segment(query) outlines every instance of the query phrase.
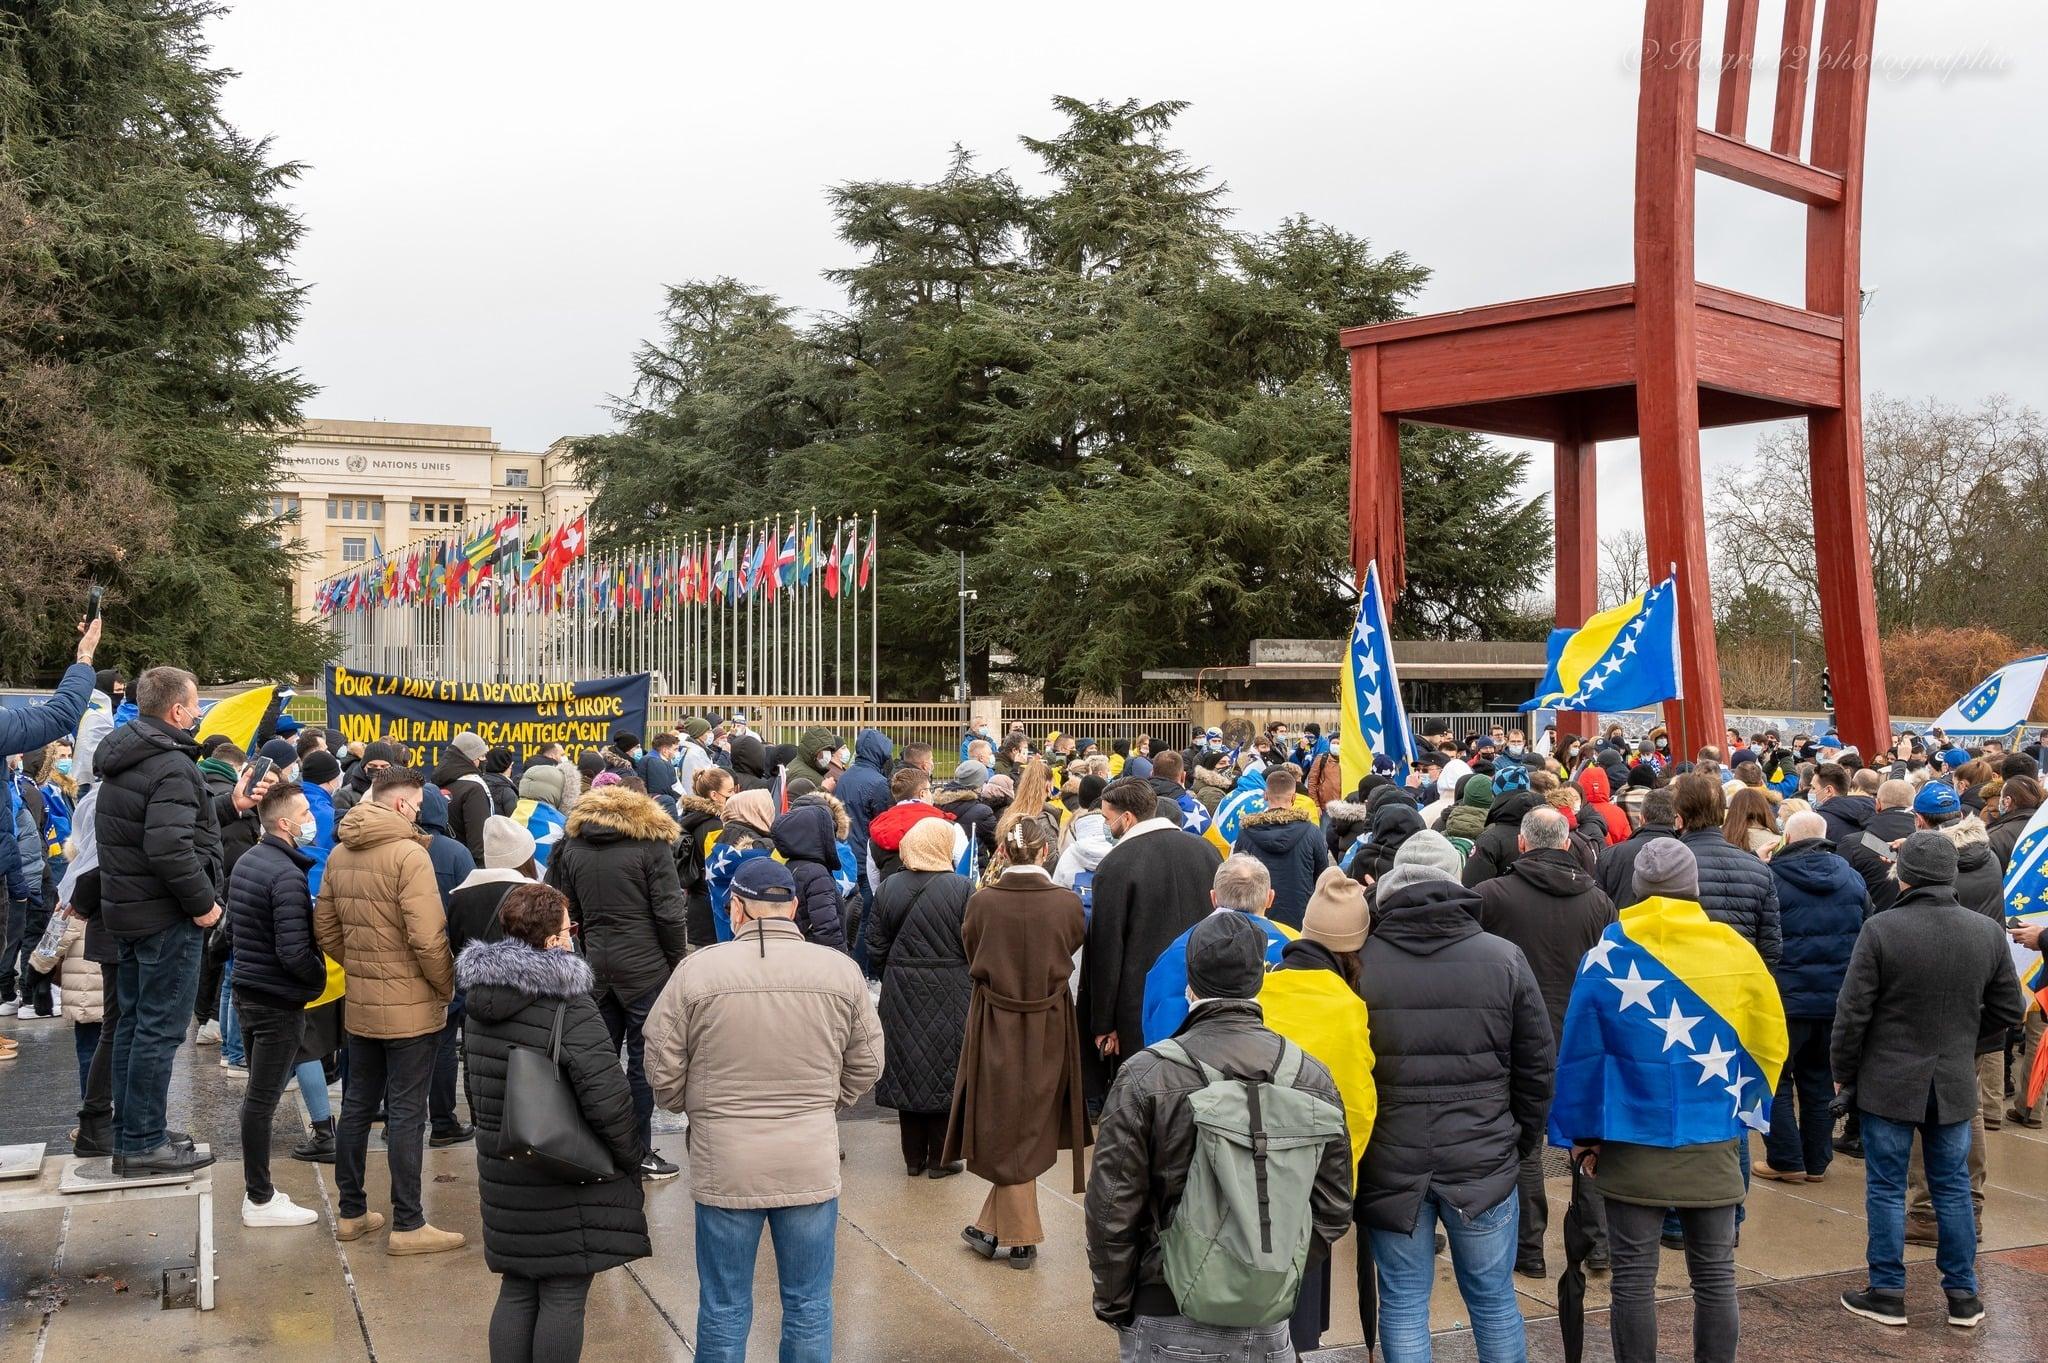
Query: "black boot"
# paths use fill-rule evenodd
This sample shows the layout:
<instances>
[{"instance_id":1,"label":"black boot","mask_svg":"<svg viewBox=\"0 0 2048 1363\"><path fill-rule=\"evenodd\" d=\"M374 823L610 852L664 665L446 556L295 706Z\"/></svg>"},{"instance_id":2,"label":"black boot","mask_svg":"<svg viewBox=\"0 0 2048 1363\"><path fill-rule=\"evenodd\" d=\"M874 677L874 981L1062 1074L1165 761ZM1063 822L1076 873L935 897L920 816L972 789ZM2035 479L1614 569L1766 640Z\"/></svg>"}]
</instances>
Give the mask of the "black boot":
<instances>
[{"instance_id":1,"label":"black boot","mask_svg":"<svg viewBox=\"0 0 2048 1363\"><path fill-rule=\"evenodd\" d=\"M109 1157L114 1154L111 1118L81 1119L73 1146L74 1155L82 1158Z\"/></svg>"},{"instance_id":2,"label":"black boot","mask_svg":"<svg viewBox=\"0 0 2048 1363\"><path fill-rule=\"evenodd\" d=\"M334 1118L313 1122L312 1132L308 1139L295 1146L291 1153L293 1158L301 1161L333 1164L335 1160Z\"/></svg>"}]
</instances>

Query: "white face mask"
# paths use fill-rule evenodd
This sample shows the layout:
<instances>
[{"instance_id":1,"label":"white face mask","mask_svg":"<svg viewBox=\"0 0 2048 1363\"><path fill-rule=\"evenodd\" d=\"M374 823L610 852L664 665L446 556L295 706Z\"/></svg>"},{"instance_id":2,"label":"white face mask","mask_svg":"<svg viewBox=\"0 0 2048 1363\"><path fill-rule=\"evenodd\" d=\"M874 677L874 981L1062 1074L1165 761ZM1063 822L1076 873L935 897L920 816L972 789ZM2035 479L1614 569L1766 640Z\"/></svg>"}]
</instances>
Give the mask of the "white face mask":
<instances>
[{"instance_id":1,"label":"white face mask","mask_svg":"<svg viewBox=\"0 0 2048 1363\"><path fill-rule=\"evenodd\" d=\"M303 848L311 845L316 841L318 833L317 823L310 817L297 825L295 841L296 845Z\"/></svg>"}]
</instances>

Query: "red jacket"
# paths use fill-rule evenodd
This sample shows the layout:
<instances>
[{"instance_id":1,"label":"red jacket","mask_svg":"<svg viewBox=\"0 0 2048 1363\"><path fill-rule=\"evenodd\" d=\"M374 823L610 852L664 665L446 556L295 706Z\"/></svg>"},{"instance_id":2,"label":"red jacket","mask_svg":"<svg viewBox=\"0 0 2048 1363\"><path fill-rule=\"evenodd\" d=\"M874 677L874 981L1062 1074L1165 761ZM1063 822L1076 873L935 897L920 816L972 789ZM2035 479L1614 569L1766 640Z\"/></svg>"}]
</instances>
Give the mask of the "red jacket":
<instances>
[{"instance_id":1,"label":"red jacket","mask_svg":"<svg viewBox=\"0 0 2048 1363\"><path fill-rule=\"evenodd\" d=\"M916 823L924 819L935 817L954 822L956 817L925 801L911 801L895 805L874 817L869 824L869 837L872 845L893 853L899 849L903 835Z\"/></svg>"},{"instance_id":2,"label":"red jacket","mask_svg":"<svg viewBox=\"0 0 2048 1363\"><path fill-rule=\"evenodd\" d=\"M1626 813L1612 801L1609 780L1605 771L1597 766L1588 768L1577 779L1577 784L1586 803L1597 811L1606 823L1607 844L1611 846L1627 841L1633 829Z\"/></svg>"}]
</instances>

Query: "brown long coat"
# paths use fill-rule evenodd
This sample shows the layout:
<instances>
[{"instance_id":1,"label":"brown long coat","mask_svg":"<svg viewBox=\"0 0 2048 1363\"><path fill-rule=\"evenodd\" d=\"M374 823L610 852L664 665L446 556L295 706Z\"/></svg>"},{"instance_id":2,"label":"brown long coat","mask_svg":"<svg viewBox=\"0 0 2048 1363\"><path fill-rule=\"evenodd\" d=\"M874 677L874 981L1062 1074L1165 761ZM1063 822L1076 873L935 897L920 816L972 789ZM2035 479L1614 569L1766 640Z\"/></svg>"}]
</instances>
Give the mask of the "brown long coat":
<instances>
[{"instance_id":1,"label":"brown long coat","mask_svg":"<svg viewBox=\"0 0 2048 1363\"><path fill-rule=\"evenodd\" d=\"M967 901L962 930L973 988L944 1154L946 1161L964 1159L971 1173L999 1185L1027 1184L1055 1165L1061 1148L1074 1151L1074 1192L1085 1188L1081 1152L1091 1142L1082 1096L1078 1023L1068 985L1074 955L1086 936L1080 899L1029 869L1014 869Z\"/></svg>"}]
</instances>

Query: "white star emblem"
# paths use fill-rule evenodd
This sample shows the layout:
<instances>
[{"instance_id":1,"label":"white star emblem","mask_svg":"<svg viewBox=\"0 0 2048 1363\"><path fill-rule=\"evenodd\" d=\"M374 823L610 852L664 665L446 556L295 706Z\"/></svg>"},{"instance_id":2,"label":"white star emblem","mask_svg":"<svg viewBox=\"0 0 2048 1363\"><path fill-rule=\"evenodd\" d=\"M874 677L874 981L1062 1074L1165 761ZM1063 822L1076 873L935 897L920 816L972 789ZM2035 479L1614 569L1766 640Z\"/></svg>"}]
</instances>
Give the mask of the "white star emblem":
<instances>
[{"instance_id":1,"label":"white star emblem","mask_svg":"<svg viewBox=\"0 0 2048 1363\"><path fill-rule=\"evenodd\" d=\"M1579 974L1583 973L1595 963L1611 973L1612 969L1609 959L1612 953L1620 944L1617 940L1604 937L1585 953Z\"/></svg>"},{"instance_id":2,"label":"white star emblem","mask_svg":"<svg viewBox=\"0 0 2048 1363\"><path fill-rule=\"evenodd\" d=\"M1729 1064L1737 1056L1738 1052L1721 1048L1718 1036L1710 1037L1710 1046L1706 1052L1691 1054L1689 1058L1703 1067L1703 1073L1698 1082L1703 1085L1711 1078L1730 1079Z\"/></svg>"},{"instance_id":3,"label":"white star emblem","mask_svg":"<svg viewBox=\"0 0 2048 1363\"><path fill-rule=\"evenodd\" d=\"M1771 1124L1760 1101L1756 1107L1747 1112L1738 1112L1738 1118L1742 1124L1754 1130L1768 1133Z\"/></svg>"},{"instance_id":4,"label":"white star emblem","mask_svg":"<svg viewBox=\"0 0 2048 1363\"><path fill-rule=\"evenodd\" d=\"M1659 980L1645 980L1641 975L1636 963L1631 961L1627 977L1609 977L1608 982L1621 990L1622 1000L1617 1011L1625 1011L1630 1007L1638 1004L1654 1015L1654 1008L1650 1000L1651 992L1665 981Z\"/></svg>"},{"instance_id":5,"label":"white star emblem","mask_svg":"<svg viewBox=\"0 0 2048 1363\"><path fill-rule=\"evenodd\" d=\"M1618 658L1607 660L1602 669L1603 677L1611 677L1622 669L1622 661Z\"/></svg>"},{"instance_id":6,"label":"white star emblem","mask_svg":"<svg viewBox=\"0 0 2048 1363\"><path fill-rule=\"evenodd\" d=\"M1365 712L1376 719L1382 711L1383 703L1380 693L1375 690L1366 693L1362 700Z\"/></svg>"},{"instance_id":7,"label":"white star emblem","mask_svg":"<svg viewBox=\"0 0 2048 1363\"><path fill-rule=\"evenodd\" d=\"M1632 633L1623 638L1619 646L1619 653L1625 657L1634 653L1637 647L1636 636Z\"/></svg>"},{"instance_id":8,"label":"white star emblem","mask_svg":"<svg viewBox=\"0 0 2048 1363\"><path fill-rule=\"evenodd\" d=\"M1369 643L1372 637L1372 629L1370 623L1362 616L1357 622L1353 637L1360 643Z\"/></svg>"},{"instance_id":9,"label":"white star emblem","mask_svg":"<svg viewBox=\"0 0 2048 1363\"><path fill-rule=\"evenodd\" d=\"M849 896L853 893L856 887L856 882L845 875L843 871L833 879L842 897Z\"/></svg>"},{"instance_id":10,"label":"white star emblem","mask_svg":"<svg viewBox=\"0 0 2048 1363\"><path fill-rule=\"evenodd\" d=\"M1742 1090L1748 1083L1752 1082L1753 1076L1738 1072L1732 1082L1725 1087L1724 1091L1734 1098L1739 1108Z\"/></svg>"},{"instance_id":11,"label":"white star emblem","mask_svg":"<svg viewBox=\"0 0 2048 1363\"><path fill-rule=\"evenodd\" d=\"M1667 1051L1675 1045L1691 1046L1693 1028L1702 1020L1704 1016L1687 1016L1681 1013L1678 1001L1674 999L1668 1016L1661 1018L1653 1018L1654 1023L1664 1031L1665 1039L1661 1050Z\"/></svg>"},{"instance_id":12,"label":"white star emblem","mask_svg":"<svg viewBox=\"0 0 2048 1363\"><path fill-rule=\"evenodd\" d=\"M1370 653L1362 653L1357 657L1359 680L1372 680L1376 678L1380 670L1376 661Z\"/></svg>"}]
</instances>

